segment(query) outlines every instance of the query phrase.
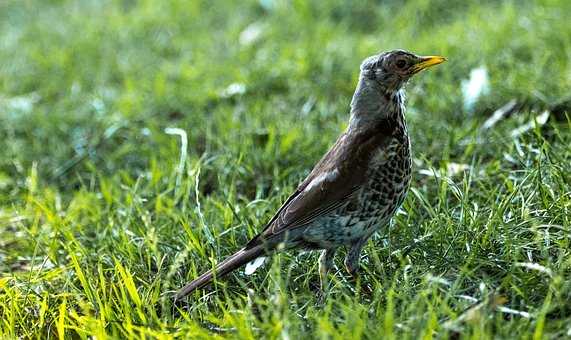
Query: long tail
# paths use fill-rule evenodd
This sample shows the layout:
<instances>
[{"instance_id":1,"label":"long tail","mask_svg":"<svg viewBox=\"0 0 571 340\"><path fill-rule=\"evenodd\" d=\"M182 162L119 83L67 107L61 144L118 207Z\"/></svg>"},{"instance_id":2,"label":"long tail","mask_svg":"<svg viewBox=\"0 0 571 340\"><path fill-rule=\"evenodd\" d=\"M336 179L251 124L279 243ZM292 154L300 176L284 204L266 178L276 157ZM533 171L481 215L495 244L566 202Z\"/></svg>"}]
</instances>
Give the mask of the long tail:
<instances>
[{"instance_id":1,"label":"long tail","mask_svg":"<svg viewBox=\"0 0 571 340\"><path fill-rule=\"evenodd\" d=\"M259 245L249 249L244 248L223 260L222 262L217 265L215 269L206 272L180 289L175 296L175 301L180 300L190 293L207 285L213 281L214 277L220 278L247 263L259 257L264 253L264 249L262 245Z\"/></svg>"}]
</instances>

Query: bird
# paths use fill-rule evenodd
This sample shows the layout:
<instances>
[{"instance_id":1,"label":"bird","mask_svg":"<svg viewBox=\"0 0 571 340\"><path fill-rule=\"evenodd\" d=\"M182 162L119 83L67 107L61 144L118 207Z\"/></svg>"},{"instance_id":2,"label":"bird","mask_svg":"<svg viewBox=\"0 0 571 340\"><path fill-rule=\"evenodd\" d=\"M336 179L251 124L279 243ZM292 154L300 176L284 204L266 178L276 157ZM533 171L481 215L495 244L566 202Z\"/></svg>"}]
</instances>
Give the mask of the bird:
<instances>
[{"instance_id":1,"label":"bird","mask_svg":"<svg viewBox=\"0 0 571 340\"><path fill-rule=\"evenodd\" d=\"M410 185L412 168L411 146L405 116L405 86L410 78L421 71L448 60L441 56L422 56L399 49L376 54L367 58L361 63L358 83L350 104L349 122L346 129L308 175L268 222L263 230L242 248L176 292L175 301L179 301L189 294L228 274L234 270L250 262L277 252L292 249L321 250L318 266L322 291L326 289L328 272L332 268L336 251L343 246L347 249L344 265L351 277L357 277L363 247L374 233L387 227L404 200Z\"/></svg>"}]
</instances>

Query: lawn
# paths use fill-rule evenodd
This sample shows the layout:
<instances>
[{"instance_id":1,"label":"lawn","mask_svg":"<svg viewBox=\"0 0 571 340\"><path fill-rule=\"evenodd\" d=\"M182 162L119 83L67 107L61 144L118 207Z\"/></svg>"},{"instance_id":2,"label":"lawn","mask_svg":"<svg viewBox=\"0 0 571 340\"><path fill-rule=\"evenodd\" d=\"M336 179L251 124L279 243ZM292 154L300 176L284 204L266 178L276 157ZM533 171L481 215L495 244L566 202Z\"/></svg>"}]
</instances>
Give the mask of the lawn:
<instances>
[{"instance_id":1,"label":"lawn","mask_svg":"<svg viewBox=\"0 0 571 340\"><path fill-rule=\"evenodd\" d=\"M273 0L245 1L64 1L3 0L0 9L0 338L212 338L433 338L571 338L571 128L571 2L566 0L522 1L323 1ZM172 305L175 290L237 249L258 232L347 125L350 100L356 84L360 61L371 54L395 48L447 56L449 61L414 78L407 87L407 115L414 156L413 187L393 224L366 244L359 282L351 282L338 255L327 300L319 301L317 253L282 253L248 277L240 270L210 288L194 293L179 306ZM470 105L466 87L475 69L490 80Z\"/></svg>"}]
</instances>

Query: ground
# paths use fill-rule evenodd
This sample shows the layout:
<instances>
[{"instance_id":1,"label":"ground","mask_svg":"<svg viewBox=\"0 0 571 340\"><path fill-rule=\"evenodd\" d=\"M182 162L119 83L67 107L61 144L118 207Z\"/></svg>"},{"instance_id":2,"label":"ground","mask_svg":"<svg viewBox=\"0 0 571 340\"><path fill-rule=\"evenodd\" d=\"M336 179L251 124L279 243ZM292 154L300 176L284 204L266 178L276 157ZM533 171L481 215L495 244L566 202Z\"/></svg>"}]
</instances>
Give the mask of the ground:
<instances>
[{"instance_id":1,"label":"ground","mask_svg":"<svg viewBox=\"0 0 571 340\"><path fill-rule=\"evenodd\" d=\"M330 338L556 338L571 335L571 119L571 39L571 2L564 0L526 1L392 1L374 2L261 0L257 2L210 1L0 1L0 338L90 337L289 338L309 337ZM282 253L249 277L240 271L208 290L196 292L176 309L171 300L176 289L237 249L258 232L345 127L360 61L371 54L395 48L447 56L449 61L416 77L407 87L407 114L414 152L413 188L393 224L365 246L359 282L351 282L337 257L329 298L319 303L317 253ZM480 96L465 97L470 73L490 79ZM510 102L513 106L495 122L488 121L494 112Z\"/></svg>"}]
</instances>

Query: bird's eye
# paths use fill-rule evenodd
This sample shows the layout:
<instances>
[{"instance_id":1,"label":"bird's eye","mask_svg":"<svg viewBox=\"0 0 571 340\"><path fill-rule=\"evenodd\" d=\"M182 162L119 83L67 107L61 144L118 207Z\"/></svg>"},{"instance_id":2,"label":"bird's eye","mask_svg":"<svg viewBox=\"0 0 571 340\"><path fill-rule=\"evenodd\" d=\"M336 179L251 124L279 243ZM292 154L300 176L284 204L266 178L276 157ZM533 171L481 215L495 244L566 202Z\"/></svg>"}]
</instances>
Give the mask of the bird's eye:
<instances>
[{"instance_id":1,"label":"bird's eye","mask_svg":"<svg viewBox=\"0 0 571 340\"><path fill-rule=\"evenodd\" d=\"M406 65L406 61L402 59L401 59L397 61L396 62L396 66L401 69L405 67Z\"/></svg>"}]
</instances>

